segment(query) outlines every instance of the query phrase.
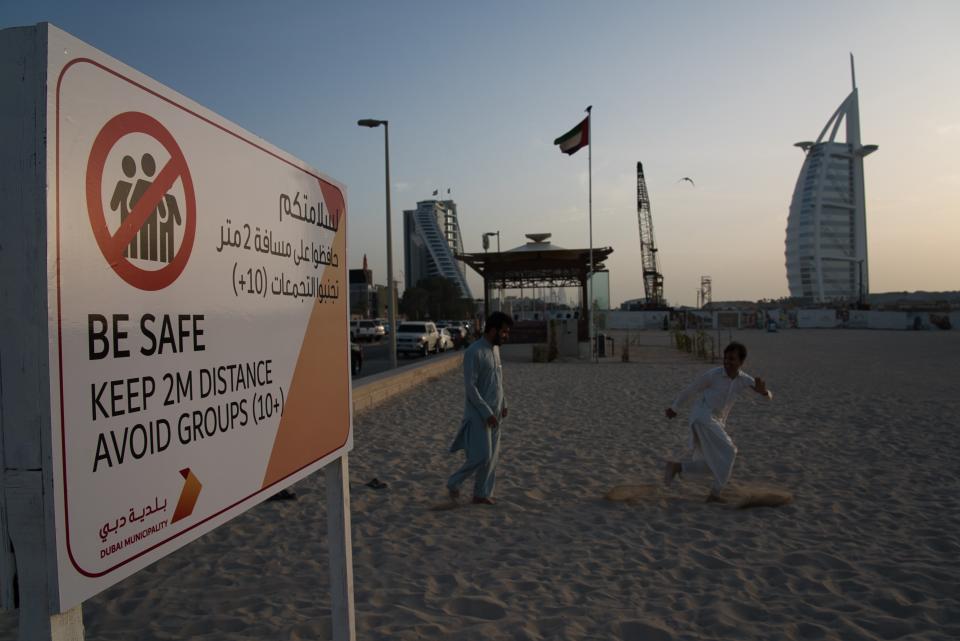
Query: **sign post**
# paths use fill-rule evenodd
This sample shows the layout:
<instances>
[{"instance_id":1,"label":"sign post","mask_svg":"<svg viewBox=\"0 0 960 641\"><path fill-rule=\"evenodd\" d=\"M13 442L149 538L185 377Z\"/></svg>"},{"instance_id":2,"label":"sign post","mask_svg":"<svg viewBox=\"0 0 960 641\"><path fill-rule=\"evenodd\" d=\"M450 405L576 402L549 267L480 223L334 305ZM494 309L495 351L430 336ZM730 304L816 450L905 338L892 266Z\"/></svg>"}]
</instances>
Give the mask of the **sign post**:
<instances>
[{"instance_id":1,"label":"sign post","mask_svg":"<svg viewBox=\"0 0 960 641\"><path fill-rule=\"evenodd\" d=\"M328 531L332 604L331 613L333 638L339 641L355 641L353 580L352 557L348 455L344 455L326 467L326 488L328 511Z\"/></svg>"},{"instance_id":2,"label":"sign post","mask_svg":"<svg viewBox=\"0 0 960 641\"><path fill-rule=\"evenodd\" d=\"M354 638L347 454L353 446L346 286L346 198L344 186L190 100L48 24L0 31L0 109L13 116L2 121L0 160L0 220L6 241L0 251L3 332L0 336L0 456L4 465L0 509L0 604L21 609L21 639L83 639L81 602L233 518L285 487L327 466L335 638Z\"/></svg>"}]
</instances>

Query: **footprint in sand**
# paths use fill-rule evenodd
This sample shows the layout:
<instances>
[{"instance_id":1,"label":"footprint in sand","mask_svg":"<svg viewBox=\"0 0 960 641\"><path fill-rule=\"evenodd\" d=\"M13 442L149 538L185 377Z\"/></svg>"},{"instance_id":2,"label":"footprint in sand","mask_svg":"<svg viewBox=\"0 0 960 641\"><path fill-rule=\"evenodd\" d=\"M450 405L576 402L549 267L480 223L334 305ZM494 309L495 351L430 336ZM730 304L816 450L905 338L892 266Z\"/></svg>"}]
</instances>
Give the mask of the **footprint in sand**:
<instances>
[{"instance_id":1,"label":"footprint in sand","mask_svg":"<svg viewBox=\"0 0 960 641\"><path fill-rule=\"evenodd\" d=\"M451 500L449 500L430 506L429 509L431 511L447 511L457 509L466 505L465 503Z\"/></svg>"},{"instance_id":2,"label":"footprint in sand","mask_svg":"<svg viewBox=\"0 0 960 641\"><path fill-rule=\"evenodd\" d=\"M621 621L619 624L621 638L625 641L671 641L676 637L673 633L650 623L638 620Z\"/></svg>"},{"instance_id":3,"label":"footprint in sand","mask_svg":"<svg viewBox=\"0 0 960 641\"><path fill-rule=\"evenodd\" d=\"M711 570L723 570L734 569L732 565L726 561L697 551L698 550L691 550L690 555L693 560L701 567Z\"/></svg>"},{"instance_id":4,"label":"footprint in sand","mask_svg":"<svg viewBox=\"0 0 960 641\"><path fill-rule=\"evenodd\" d=\"M535 501L542 501L546 499L546 493L539 489L532 489L530 490L525 490L524 495L528 498Z\"/></svg>"},{"instance_id":5,"label":"footprint in sand","mask_svg":"<svg viewBox=\"0 0 960 641\"><path fill-rule=\"evenodd\" d=\"M448 614L452 614L488 620L498 620L506 617L506 610L504 606L497 602L491 599L482 597L459 597L452 600L447 608L443 608Z\"/></svg>"},{"instance_id":6,"label":"footprint in sand","mask_svg":"<svg viewBox=\"0 0 960 641\"><path fill-rule=\"evenodd\" d=\"M658 486L649 485L623 485L614 487L605 494L604 498L609 501L620 502L636 502L658 497Z\"/></svg>"}]
</instances>

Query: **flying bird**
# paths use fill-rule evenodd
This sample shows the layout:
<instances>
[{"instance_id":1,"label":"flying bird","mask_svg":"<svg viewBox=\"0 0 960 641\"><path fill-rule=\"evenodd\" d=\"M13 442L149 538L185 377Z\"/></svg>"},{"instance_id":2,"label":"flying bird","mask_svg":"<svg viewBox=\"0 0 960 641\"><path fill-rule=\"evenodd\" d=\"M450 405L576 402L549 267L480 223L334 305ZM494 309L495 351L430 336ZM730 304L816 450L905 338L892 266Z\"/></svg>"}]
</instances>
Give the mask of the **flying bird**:
<instances>
[{"instance_id":1,"label":"flying bird","mask_svg":"<svg viewBox=\"0 0 960 641\"><path fill-rule=\"evenodd\" d=\"M677 182L680 182L687 181L691 183L691 185L695 187L695 184L692 178L688 177L683 177Z\"/></svg>"}]
</instances>

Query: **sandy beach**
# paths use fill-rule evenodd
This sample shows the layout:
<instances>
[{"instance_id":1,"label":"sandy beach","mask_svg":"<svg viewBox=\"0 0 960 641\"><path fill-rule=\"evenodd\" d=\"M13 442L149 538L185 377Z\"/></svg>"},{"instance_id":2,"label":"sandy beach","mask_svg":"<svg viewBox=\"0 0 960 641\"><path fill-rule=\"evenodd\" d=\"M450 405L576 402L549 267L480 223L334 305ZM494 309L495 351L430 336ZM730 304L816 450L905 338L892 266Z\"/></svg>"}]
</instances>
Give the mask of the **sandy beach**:
<instances>
[{"instance_id":1,"label":"sandy beach","mask_svg":"<svg viewBox=\"0 0 960 641\"><path fill-rule=\"evenodd\" d=\"M459 370L355 417L355 449L350 458L357 635L358 640L439 639L809 640L960 639L960 374L960 332L900 332L841 330L793 330L776 333L734 331L751 350L743 370L764 377L777 395L772 403L744 395L734 408L727 427L739 449L730 494L767 488L792 494L793 502L782 507L745 509L703 502L709 483L687 479L662 488L661 461L687 443L686 415L669 422L662 412L679 390L712 364L671 348L666 332L637 332L630 361L530 363L524 345L504 349L504 377L511 414L504 426L496 505L432 510L446 500L444 479L462 460L446 451L462 414L463 394ZM299 500L265 503L84 604L87 640L322 640L330 637L324 477L322 472L294 486ZM640 485L637 501L613 502L603 499L611 487ZM16 639L16 613L1 612L0 639ZM364 484L375 476L388 486L377 491Z\"/></svg>"}]
</instances>

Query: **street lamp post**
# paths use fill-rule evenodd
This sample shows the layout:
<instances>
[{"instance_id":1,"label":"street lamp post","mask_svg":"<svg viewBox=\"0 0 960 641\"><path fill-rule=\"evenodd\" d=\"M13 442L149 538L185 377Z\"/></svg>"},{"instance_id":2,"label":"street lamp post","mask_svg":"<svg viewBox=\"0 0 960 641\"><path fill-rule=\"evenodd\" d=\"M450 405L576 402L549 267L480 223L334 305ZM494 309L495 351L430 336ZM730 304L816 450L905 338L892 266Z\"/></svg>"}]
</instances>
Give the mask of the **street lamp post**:
<instances>
[{"instance_id":1,"label":"street lamp post","mask_svg":"<svg viewBox=\"0 0 960 641\"><path fill-rule=\"evenodd\" d=\"M497 252L500 253L500 231L495 232L488 232L483 234L483 242L484 250L486 251L488 247L489 243L489 236L497 236Z\"/></svg>"},{"instance_id":2,"label":"street lamp post","mask_svg":"<svg viewBox=\"0 0 960 641\"><path fill-rule=\"evenodd\" d=\"M483 234L483 245L485 253L487 251L489 244L489 236L497 236L497 253L501 253L500 246L500 232L499 230L495 232L487 232ZM502 312L503 304L502 298L503 296L503 289L505 284L501 278L501 285L498 291L498 310ZM488 316L489 316L489 310L485 310Z\"/></svg>"},{"instance_id":3,"label":"street lamp post","mask_svg":"<svg viewBox=\"0 0 960 641\"><path fill-rule=\"evenodd\" d=\"M389 155L388 120L363 119L358 121L358 126L373 128L383 125L384 129L385 153L385 182L386 204L386 226L387 260L388 319L390 326L389 344L391 368L397 368L397 351L396 336L397 330L395 300L395 287L393 277L392 244Z\"/></svg>"}]
</instances>

